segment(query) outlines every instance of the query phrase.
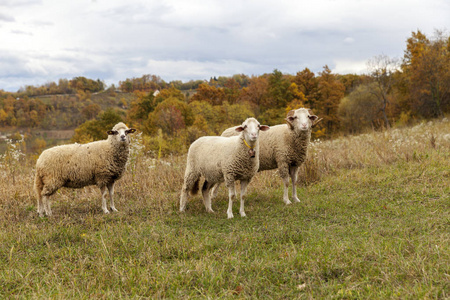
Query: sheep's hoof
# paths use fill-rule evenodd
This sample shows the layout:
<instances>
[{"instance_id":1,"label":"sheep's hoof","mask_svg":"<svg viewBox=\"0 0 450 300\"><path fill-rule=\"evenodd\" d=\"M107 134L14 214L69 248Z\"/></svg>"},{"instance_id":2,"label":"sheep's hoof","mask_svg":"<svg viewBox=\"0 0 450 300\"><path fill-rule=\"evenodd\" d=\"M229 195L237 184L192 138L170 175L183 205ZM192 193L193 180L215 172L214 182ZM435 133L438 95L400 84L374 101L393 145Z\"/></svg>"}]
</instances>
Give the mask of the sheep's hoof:
<instances>
[{"instance_id":1,"label":"sheep's hoof","mask_svg":"<svg viewBox=\"0 0 450 300\"><path fill-rule=\"evenodd\" d=\"M246 216L245 212L240 212L241 217L246 217Z\"/></svg>"},{"instance_id":2,"label":"sheep's hoof","mask_svg":"<svg viewBox=\"0 0 450 300\"><path fill-rule=\"evenodd\" d=\"M290 205L292 202L290 200L286 200L283 202L287 205Z\"/></svg>"},{"instance_id":3,"label":"sheep's hoof","mask_svg":"<svg viewBox=\"0 0 450 300\"><path fill-rule=\"evenodd\" d=\"M207 208L206 211L209 213L214 213L214 212L211 208Z\"/></svg>"},{"instance_id":4,"label":"sheep's hoof","mask_svg":"<svg viewBox=\"0 0 450 300\"><path fill-rule=\"evenodd\" d=\"M233 213L228 213L228 219L230 219L234 217Z\"/></svg>"},{"instance_id":5,"label":"sheep's hoof","mask_svg":"<svg viewBox=\"0 0 450 300\"><path fill-rule=\"evenodd\" d=\"M103 210L105 214L109 214L110 212L106 209Z\"/></svg>"},{"instance_id":6,"label":"sheep's hoof","mask_svg":"<svg viewBox=\"0 0 450 300\"><path fill-rule=\"evenodd\" d=\"M296 197L292 199L294 200L293 201L297 203L302 202Z\"/></svg>"},{"instance_id":7,"label":"sheep's hoof","mask_svg":"<svg viewBox=\"0 0 450 300\"><path fill-rule=\"evenodd\" d=\"M114 207L109 208L112 210L110 211L117 212L119 211Z\"/></svg>"}]
</instances>

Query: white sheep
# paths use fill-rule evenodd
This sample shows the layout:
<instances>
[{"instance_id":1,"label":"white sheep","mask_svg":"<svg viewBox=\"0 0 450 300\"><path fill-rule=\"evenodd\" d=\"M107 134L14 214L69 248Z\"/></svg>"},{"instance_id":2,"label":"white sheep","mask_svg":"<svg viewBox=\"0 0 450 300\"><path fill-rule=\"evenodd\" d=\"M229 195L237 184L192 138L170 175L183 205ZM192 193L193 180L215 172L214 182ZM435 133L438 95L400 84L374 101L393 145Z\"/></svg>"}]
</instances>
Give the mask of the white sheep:
<instances>
[{"instance_id":1,"label":"white sheep","mask_svg":"<svg viewBox=\"0 0 450 300\"><path fill-rule=\"evenodd\" d=\"M102 208L105 213L109 213L106 203L106 194L108 188L110 200L110 207L112 211L117 211L114 205L113 195L115 181L121 178L124 173L129 154L129 139L128 134L136 132L134 128L129 129L124 123L120 122L113 127L113 129L107 132L108 136L106 140L97 141L85 144L73 144L58 146L43 151L36 163L36 172L34 186L38 202L38 212L41 217L45 214L48 216L52 215L51 207L49 197L55 193L60 187L79 188L91 185L97 185L100 189L102 197Z\"/></svg>"},{"instance_id":2,"label":"white sheep","mask_svg":"<svg viewBox=\"0 0 450 300\"><path fill-rule=\"evenodd\" d=\"M202 189L203 200L205 207L208 212L213 212L211 205L210 190L213 185L224 182L229 191L229 203L227 213L228 218L233 218L232 205L236 193L235 186L235 181L240 180L240 216L245 217L246 215L244 209L244 198L248 184L259 168L259 132L269 130L268 126L262 125L254 118L248 118L242 124L234 129L238 136L228 137L206 136L198 139L192 143L188 151L184 182L181 192L180 201L180 211L184 211L188 197L189 192L193 195L197 193L199 189L199 180L202 175L205 179Z\"/></svg>"},{"instance_id":3,"label":"white sheep","mask_svg":"<svg viewBox=\"0 0 450 300\"><path fill-rule=\"evenodd\" d=\"M312 114L312 110L301 108L296 110L292 110L288 112L286 119L287 124L278 125L270 127L270 131L261 133L260 138L260 158L259 171L278 169L279 176L283 179L284 189L283 200L285 204L292 204L288 197L289 177L292 179L292 197L294 202L300 202L297 196L296 189L297 174L300 166L306 159L307 151L310 140L312 128L323 119L318 120L317 116ZM231 136L235 135L234 128L229 128L222 133L222 136ZM217 195L218 185L212 189L212 199Z\"/></svg>"}]
</instances>

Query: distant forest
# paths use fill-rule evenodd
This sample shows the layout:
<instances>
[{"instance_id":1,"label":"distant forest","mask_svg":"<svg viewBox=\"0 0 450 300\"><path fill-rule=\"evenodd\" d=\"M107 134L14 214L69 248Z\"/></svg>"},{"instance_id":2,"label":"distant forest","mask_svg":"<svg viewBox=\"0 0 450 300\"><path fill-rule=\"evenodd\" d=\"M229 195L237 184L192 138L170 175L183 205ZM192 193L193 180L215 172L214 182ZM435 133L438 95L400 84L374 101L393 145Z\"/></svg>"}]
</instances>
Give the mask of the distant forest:
<instances>
[{"instance_id":1,"label":"distant forest","mask_svg":"<svg viewBox=\"0 0 450 300\"><path fill-rule=\"evenodd\" d=\"M338 135L362 133L368 130L380 130L396 126L404 126L417 120L442 117L450 112L450 37L438 30L431 38L417 30L407 39L403 59L396 59L383 55L375 56L368 61L367 73L363 75L349 74L333 74L327 65L316 74L307 68L294 74L284 74L276 69L272 73L255 76L240 74L187 82L176 81L166 82L156 75L144 75L139 78L130 78L108 87L99 79L95 80L82 77L77 77L70 80L62 79L39 86L25 86L15 93L0 91L0 132L14 132L19 131L27 133L28 150L38 153L47 146L46 141L33 133L40 130L55 130L76 129L71 141L84 142L106 138L105 131L120 120L140 130L148 150L168 153L183 153L192 141L203 135L219 135L225 128L239 124L248 117L256 117L262 124L273 125L283 123L287 111L306 106L323 119L314 134L314 138L330 138Z\"/></svg>"}]
</instances>

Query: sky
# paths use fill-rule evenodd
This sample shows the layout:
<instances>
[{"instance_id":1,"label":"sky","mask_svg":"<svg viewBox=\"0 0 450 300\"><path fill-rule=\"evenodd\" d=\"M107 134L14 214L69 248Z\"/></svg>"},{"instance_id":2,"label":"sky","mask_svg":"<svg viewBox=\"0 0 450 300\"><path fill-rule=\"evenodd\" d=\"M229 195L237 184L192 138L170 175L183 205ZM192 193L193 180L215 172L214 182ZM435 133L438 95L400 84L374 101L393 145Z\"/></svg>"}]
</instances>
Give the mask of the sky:
<instances>
[{"instance_id":1,"label":"sky","mask_svg":"<svg viewBox=\"0 0 450 300\"><path fill-rule=\"evenodd\" d=\"M378 55L386 55L392 58L402 58L406 47L406 40L418 29L431 38L436 30L450 31L450 0L265 0L117 0L0 0L0 90L15 92L26 85L38 86L64 78L69 79L79 76L102 80L108 85L147 74L157 75L167 82L174 80L186 81L238 74L261 75L277 69L286 74L294 74L306 68L318 74L326 64L334 73L344 74L351 73L361 74L367 72L367 61Z\"/></svg>"}]
</instances>

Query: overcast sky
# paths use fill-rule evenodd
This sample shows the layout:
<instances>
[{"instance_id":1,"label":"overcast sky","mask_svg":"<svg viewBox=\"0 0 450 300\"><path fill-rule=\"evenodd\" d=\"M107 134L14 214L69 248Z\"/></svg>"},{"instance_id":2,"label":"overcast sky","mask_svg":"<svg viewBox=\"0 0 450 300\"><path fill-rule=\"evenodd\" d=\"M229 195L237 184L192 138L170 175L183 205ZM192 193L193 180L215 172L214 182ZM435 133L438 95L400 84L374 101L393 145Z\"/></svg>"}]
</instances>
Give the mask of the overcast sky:
<instances>
[{"instance_id":1,"label":"overcast sky","mask_svg":"<svg viewBox=\"0 0 450 300\"><path fill-rule=\"evenodd\" d=\"M327 64L334 73L365 73L367 59L383 54L392 57L402 57L406 46L406 39L411 36L411 32L419 29L430 38L436 29L450 31L450 1L446 0L219 0L75 0L0 0L0 90L15 91L26 85L40 85L63 78L69 79L78 76L104 80L108 85L130 78L150 74L158 75L167 82L174 80L208 79L214 76L229 76L234 74L259 75L278 69L284 73L295 74L307 67L317 74Z\"/></svg>"}]
</instances>

